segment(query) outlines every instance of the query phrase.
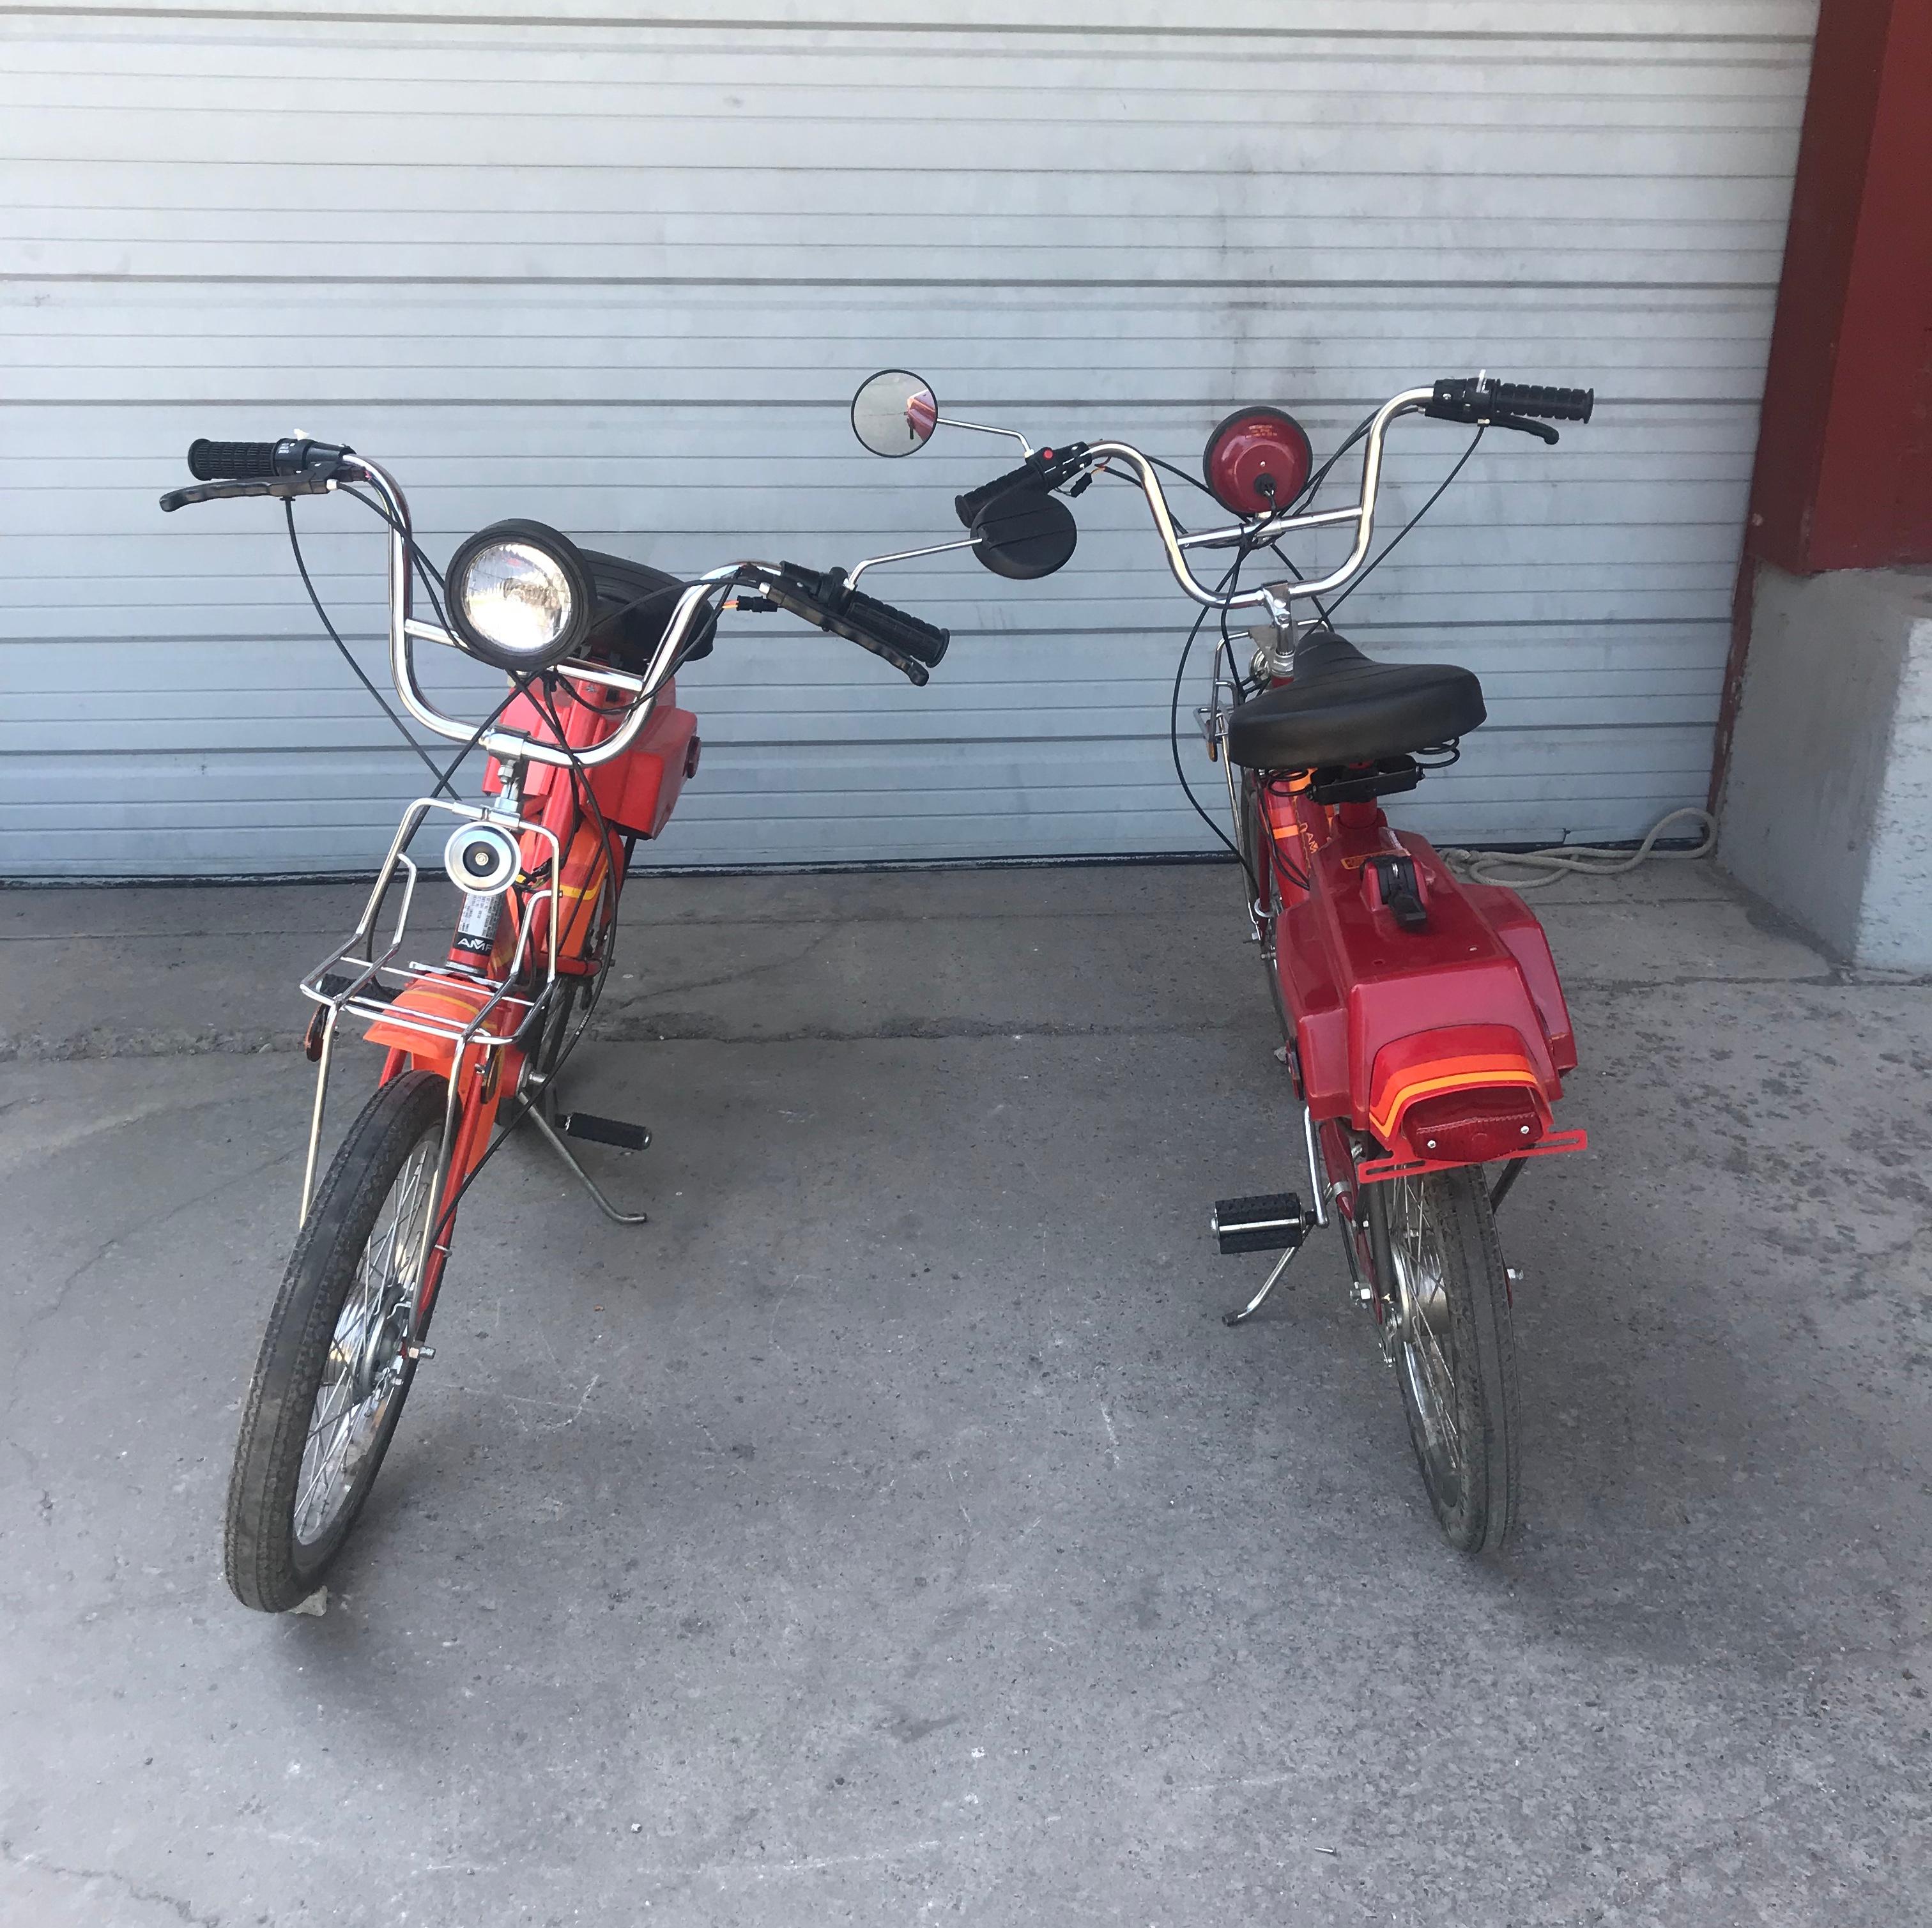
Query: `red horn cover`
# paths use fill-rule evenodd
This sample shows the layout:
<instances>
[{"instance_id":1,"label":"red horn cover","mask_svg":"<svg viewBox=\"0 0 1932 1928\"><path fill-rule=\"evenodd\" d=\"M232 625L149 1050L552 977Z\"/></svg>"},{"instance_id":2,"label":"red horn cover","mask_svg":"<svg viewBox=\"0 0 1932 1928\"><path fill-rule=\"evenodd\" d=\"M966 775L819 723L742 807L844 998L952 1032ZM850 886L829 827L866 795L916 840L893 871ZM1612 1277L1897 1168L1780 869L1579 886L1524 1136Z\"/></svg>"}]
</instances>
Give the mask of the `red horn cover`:
<instances>
[{"instance_id":1,"label":"red horn cover","mask_svg":"<svg viewBox=\"0 0 1932 1928\"><path fill-rule=\"evenodd\" d=\"M1293 502L1306 486L1313 467L1310 437L1294 418L1276 408L1256 406L1237 411L1218 424L1209 435L1203 457L1203 478L1217 501L1232 513L1245 517L1264 514Z\"/></svg>"}]
</instances>

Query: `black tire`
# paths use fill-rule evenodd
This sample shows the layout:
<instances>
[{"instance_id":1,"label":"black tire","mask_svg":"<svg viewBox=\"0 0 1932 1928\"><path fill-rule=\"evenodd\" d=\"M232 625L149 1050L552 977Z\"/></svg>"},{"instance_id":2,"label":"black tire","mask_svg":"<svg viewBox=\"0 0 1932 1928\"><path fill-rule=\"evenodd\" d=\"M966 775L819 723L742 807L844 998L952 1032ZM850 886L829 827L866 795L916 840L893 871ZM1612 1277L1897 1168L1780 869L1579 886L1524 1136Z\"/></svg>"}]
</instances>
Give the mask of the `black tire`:
<instances>
[{"instance_id":1,"label":"black tire","mask_svg":"<svg viewBox=\"0 0 1932 1928\"><path fill-rule=\"evenodd\" d=\"M1445 1536L1460 1551L1490 1554L1500 1551L1514 1525L1519 1503L1519 1389L1507 1276L1480 1168L1466 1168L1420 1178L1376 1183L1367 1189L1371 1248L1384 1318L1396 1322L1391 1342L1412 1444L1432 1507Z\"/></svg>"},{"instance_id":2,"label":"black tire","mask_svg":"<svg viewBox=\"0 0 1932 1928\"><path fill-rule=\"evenodd\" d=\"M407 1186L420 1183L424 1147L431 1180L441 1138L447 1084L438 1074L410 1070L379 1088L350 1129L302 1226L268 1321L245 1403L227 1498L224 1566L229 1585L244 1606L273 1613L293 1608L319 1587L365 1502L400 1417L416 1369L400 1351L400 1328L413 1286L416 1242L394 1228L406 1212L419 1235L423 1220ZM346 1401L335 1412L310 1486L341 1436L344 1469L357 1447L353 1474L306 1536L298 1531L298 1513L306 1497L299 1484L324 1381ZM350 1295L362 1282L363 1256L380 1236L398 1183L405 1186L391 1214L381 1278L366 1286L358 1303L362 1321L351 1335L356 1357L337 1344ZM389 1261L388 1247L401 1248L400 1270Z\"/></svg>"}]
</instances>

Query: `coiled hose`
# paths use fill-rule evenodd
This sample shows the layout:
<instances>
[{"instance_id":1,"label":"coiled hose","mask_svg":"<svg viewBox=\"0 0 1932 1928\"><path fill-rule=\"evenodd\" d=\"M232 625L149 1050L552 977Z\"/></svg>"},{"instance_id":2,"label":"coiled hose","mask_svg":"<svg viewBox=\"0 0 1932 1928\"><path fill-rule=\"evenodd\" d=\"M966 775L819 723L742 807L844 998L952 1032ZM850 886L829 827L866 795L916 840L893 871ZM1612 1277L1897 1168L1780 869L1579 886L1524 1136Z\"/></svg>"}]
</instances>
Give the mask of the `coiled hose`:
<instances>
[{"instance_id":1,"label":"coiled hose","mask_svg":"<svg viewBox=\"0 0 1932 1928\"><path fill-rule=\"evenodd\" d=\"M1475 882L1523 890L1551 883L1568 874L1605 878L1628 873L1648 859L1698 861L1712 856L1717 845L1718 826L1709 811L1687 806L1668 813L1653 824L1634 853L1585 845L1561 846L1525 853L1484 852L1450 847L1438 853ZM1702 840L1696 847L1685 850L1657 850L1653 847L1671 824L1694 818L1703 827ZM1508 867L1515 867L1516 874L1506 874Z\"/></svg>"}]
</instances>

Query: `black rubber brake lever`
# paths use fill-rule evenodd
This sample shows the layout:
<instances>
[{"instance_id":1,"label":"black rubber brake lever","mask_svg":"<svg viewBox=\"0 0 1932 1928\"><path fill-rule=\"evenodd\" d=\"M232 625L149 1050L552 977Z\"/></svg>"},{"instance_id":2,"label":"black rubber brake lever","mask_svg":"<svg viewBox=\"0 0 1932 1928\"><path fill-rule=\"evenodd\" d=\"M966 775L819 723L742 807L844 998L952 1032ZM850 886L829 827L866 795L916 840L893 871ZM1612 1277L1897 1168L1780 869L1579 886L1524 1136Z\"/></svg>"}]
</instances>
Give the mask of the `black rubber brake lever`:
<instances>
[{"instance_id":1,"label":"black rubber brake lever","mask_svg":"<svg viewBox=\"0 0 1932 1928\"><path fill-rule=\"evenodd\" d=\"M160 498L160 506L164 513L212 500L266 496L282 499L326 493L335 479L332 473L322 472L292 477L200 483L166 493Z\"/></svg>"},{"instance_id":2,"label":"black rubber brake lever","mask_svg":"<svg viewBox=\"0 0 1932 1928\"><path fill-rule=\"evenodd\" d=\"M1498 413L1488 415L1477 415L1475 420L1482 425L1532 433L1552 446L1560 442L1558 430L1545 422L1514 414Z\"/></svg>"}]
</instances>

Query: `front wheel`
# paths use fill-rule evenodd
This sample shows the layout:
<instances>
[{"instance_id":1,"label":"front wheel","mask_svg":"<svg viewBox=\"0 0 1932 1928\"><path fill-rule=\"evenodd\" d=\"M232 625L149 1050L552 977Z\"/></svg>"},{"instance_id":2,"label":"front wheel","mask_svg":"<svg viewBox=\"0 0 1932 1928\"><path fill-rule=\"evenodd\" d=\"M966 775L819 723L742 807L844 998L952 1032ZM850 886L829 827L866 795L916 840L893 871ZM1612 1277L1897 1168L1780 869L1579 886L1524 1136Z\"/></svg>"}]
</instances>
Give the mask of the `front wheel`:
<instances>
[{"instance_id":1,"label":"front wheel","mask_svg":"<svg viewBox=\"0 0 1932 1928\"><path fill-rule=\"evenodd\" d=\"M304 1223L269 1320L247 1398L228 1495L224 1561L228 1584L244 1605L268 1612L287 1611L314 1591L339 1552L372 1486L406 1399L415 1366L404 1350L416 1297L422 1242L440 1150L447 1083L435 1073L410 1070L380 1087L351 1128Z\"/></svg>"},{"instance_id":2,"label":"front wheel","mask_svg":"<svg viewBox=\"0 0 1932 1928\"><path fill-rule=\"evenodd\" d=\"M1371 1250L1391 1354L1397 1373L1412 1444L1433 1510L1449 1542L1462 1552L1498 1552L1513 1527L1518 1506L1518 1387L1508 1279L1480 1168L1466 1168L1366 1186Z\"/></svg>"}]
</instances>

